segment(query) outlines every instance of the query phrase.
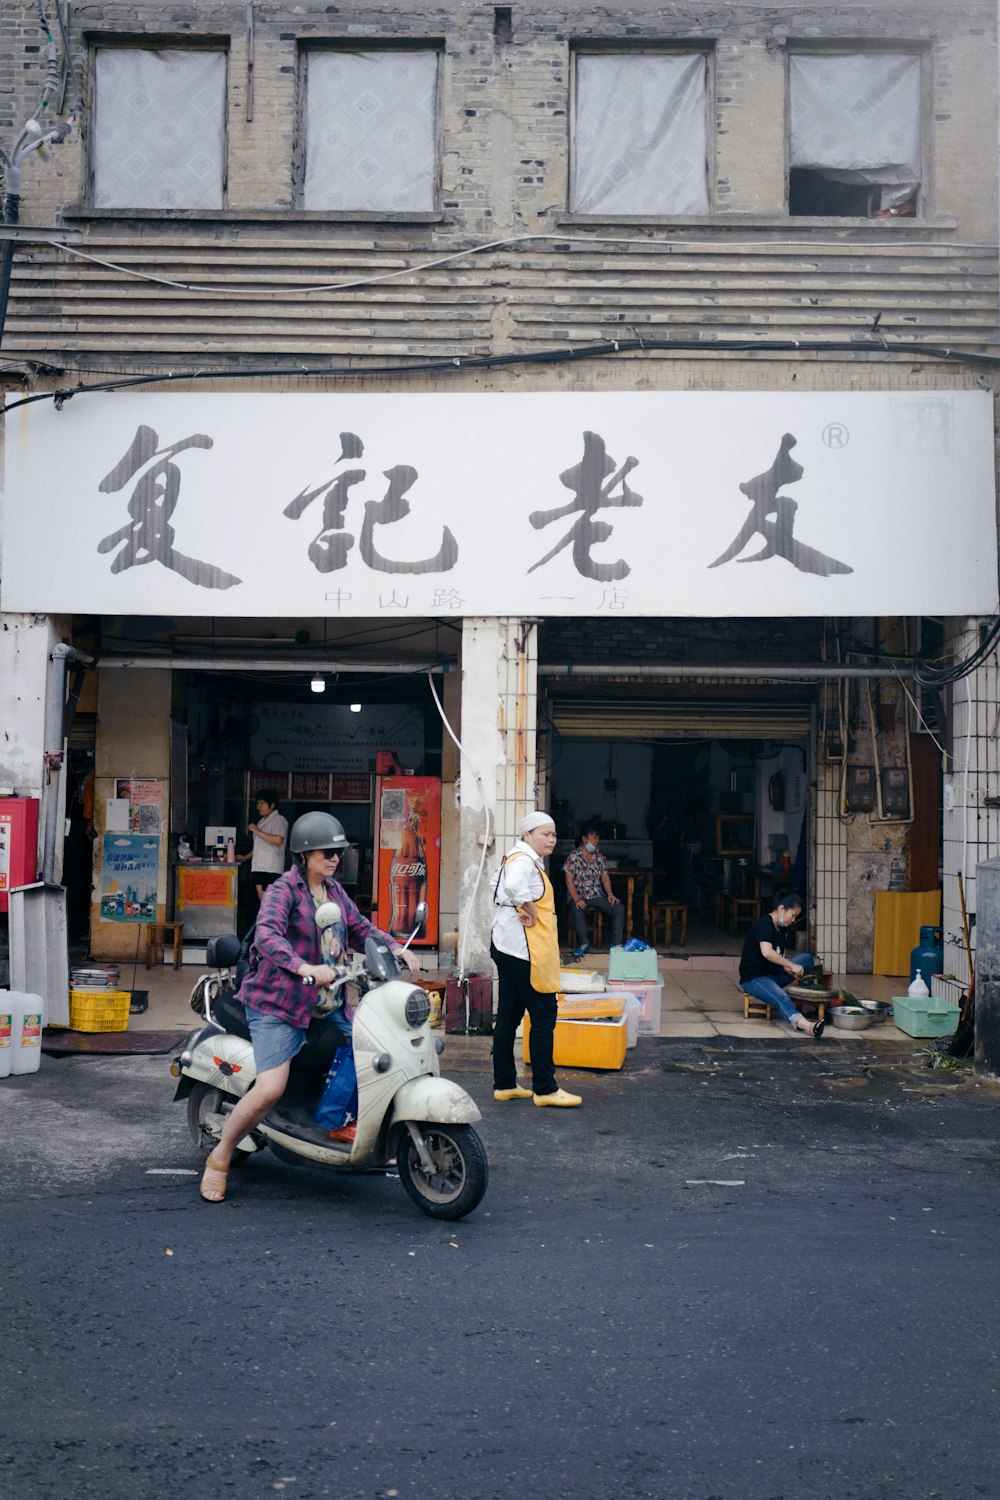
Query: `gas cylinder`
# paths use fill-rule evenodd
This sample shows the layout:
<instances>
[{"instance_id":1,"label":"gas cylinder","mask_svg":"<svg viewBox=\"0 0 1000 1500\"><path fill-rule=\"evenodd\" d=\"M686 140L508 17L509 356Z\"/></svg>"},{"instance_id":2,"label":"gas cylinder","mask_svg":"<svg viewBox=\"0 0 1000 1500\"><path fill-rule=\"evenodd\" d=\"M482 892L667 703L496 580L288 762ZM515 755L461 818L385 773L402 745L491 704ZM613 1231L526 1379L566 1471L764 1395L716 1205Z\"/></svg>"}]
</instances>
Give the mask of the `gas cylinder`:
<instances>
[{"instance_id":1,"label":"gas cylinder","mask_svg":"<svg viewBox=\"0 0 1000 1500\"><path fill-rule=\"evenodd\" d=\"M12 1070L12 1040L13 1018L9 992L5 990L0 990L0 1079L9 1076Z\"/></svg>"},{"instance_id":2,"label":"gas cylinder","mask_svg":"<svg viewBox=\"0 0 1000 1500\"><path fill-rule=\"evenodd\" d=\"M912 980L919 970L930 992L932 975L940 975L943 971L943 961L942 930L941 926L922 925L919 930L920 942L911 950L910 961L910 979Z\"/></svg>"},{"instance_id":3,"label":"gas cylinder","mask_svg":"<svg viewBox=\"0 0 1000 1500\"><path fill-rule=\"evenodd\" d=\"M4 993L1 1009L5 1014L8 1007L11 1015L11 1073L16 1075L37 1071L40 1066L42 1033L44 1021L44 1003L42 997L33 993L10 991Z\"/></svg>"}]
</instances>

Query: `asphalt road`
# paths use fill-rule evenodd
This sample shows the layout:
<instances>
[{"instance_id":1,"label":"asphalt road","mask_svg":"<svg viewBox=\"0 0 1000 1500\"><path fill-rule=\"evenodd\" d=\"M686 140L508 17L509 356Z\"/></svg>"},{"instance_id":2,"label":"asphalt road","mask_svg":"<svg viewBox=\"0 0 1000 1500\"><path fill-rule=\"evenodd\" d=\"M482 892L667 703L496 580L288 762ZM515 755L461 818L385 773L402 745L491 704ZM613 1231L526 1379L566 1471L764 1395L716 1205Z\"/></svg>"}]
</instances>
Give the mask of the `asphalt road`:
<instances>
[{"instance_id":1,"label":"asphalt road","mask_svg":"<svg viewBox=\"0 0 1000 1500\"><path fill-rule=\"evenodd\" d=\"M422 1217L393 1178L332 1178L261 1155L243 1169L220 1208L198 1200L193 1151L163 1058L44 1060L41 1074L0 1082L4 1192L0 1388L0 1498L8 1500L127 1500L282 1495L291 1500L489 1500L514 1496L688 1500L963 1500L998 1496L1000 1090L969 1075L928 1071L919 1057L866 1045L826 1047L789 1041L757 1043L641 1041L621 1074L562 1074L586 1095L583 1109L566 1112L492 1103L488 1074L466 1058L450 1069L480 1101L492 1180L481 1209L453 1227Z\"/></svg>"}]
</instances>

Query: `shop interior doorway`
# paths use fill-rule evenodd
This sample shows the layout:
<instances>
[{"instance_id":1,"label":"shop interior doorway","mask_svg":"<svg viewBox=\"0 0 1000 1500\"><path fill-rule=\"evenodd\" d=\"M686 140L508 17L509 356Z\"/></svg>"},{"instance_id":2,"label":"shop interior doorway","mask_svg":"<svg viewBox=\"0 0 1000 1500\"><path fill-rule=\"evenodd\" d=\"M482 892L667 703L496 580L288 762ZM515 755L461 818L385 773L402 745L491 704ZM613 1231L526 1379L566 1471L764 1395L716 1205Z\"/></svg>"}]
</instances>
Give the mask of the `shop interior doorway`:
<instances>
[{"instance_id":1,"label":"shop interior doorway","mask_svg":"<svg viewBox=\"0 0 1000 1500\"><path fill-rule=\"evenodd\" d=\"M739 952L747 928L783 888L794 887L807 896L810 881L807 808L809 739L805 736L787 739L729 738L628 740L596 737L565 739L554 748L551 767L552 806L560 838L552 864L564 943L570 937L562 864L587 822L597 822L614 889L630 908L626 932L664 949L707 954ZM663 903L684 907L685 926L657 912ZM595 925L593 946L608 939Z\"/></svg>"}]
</instances>

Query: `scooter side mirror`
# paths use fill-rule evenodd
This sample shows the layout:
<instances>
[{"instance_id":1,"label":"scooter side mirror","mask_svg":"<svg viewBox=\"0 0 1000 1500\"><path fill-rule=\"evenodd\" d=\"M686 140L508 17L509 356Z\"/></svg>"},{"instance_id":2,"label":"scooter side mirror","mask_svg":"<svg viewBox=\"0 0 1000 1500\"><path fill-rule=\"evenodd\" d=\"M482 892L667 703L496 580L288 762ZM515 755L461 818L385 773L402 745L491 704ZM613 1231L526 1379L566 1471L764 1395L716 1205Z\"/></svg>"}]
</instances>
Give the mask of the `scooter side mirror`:
<instances>
[{"instance_id":1,"label":"scooter side mirror","mask_svg":"<svg viewBox=\"0 0 1000 1500\"><path fill-rule=\"evenodd\" d=\"M424 931L429 909L427 901L420 901L415 910L414 916L416 933L419 934Z\"/></svg>"},{"instance_id":2,"label":"scooter side mirror","mask_svg":"<svg viewBox=\"0 0 1000 1500\"><path fill-rule=\"evenodd\" d=\"M317 909L315 917L316 924L321 930L338 925L342 922L342 914L341 909L337 903L332 901L328 901L321 904Z\"/></svg>"}]
</instances>

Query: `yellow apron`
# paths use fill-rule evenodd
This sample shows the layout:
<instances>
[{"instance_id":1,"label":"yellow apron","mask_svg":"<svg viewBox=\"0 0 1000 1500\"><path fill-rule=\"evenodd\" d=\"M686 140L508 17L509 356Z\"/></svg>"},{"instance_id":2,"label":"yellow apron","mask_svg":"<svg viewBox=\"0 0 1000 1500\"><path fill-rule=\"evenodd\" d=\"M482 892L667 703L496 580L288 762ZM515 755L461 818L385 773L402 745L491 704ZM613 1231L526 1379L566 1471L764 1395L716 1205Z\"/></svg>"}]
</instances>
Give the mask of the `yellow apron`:
<instances>
[{"instance_id":1,"label":"yellow apron","mask_svg":"<svg viewBox=\"0 0 1000 1500\"><path fill-rule=\"evenodd\" d=\"M539 869L543 884L543 893L535 899L536 923L524 928L528 947L530 964L530 981L533 989L540 994L550 994L558 991L560 982L560 959L553 887L544 870ZM505 866L511 855L504 859Z\"/></svg>"}]
</instances>

